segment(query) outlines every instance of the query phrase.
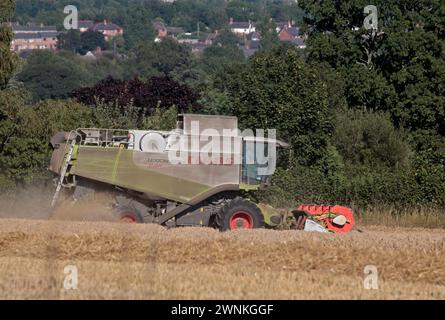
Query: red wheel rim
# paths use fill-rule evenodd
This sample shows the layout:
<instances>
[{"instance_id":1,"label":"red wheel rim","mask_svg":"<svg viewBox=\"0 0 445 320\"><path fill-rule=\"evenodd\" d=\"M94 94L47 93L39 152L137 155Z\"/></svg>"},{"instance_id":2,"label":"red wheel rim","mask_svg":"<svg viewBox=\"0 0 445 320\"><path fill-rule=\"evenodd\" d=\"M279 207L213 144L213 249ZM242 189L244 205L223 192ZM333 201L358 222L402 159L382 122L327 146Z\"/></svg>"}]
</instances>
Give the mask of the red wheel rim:
<instances>
[{"instance_id":1,"label":"red wheel rim","mask_svg":"<svg viewBox=\"0 0 445 320\"><path fill-rule=\"evenodd\" d=\"M248 213L243 211L238 211L232 215L229 222L230 228L231 230L238 229L253 229L253 220L252 216Z\"/></svg>"},{"instance_id":2,"label":"red wheel rim","mask_svg":"<svg viewBox=\"0 0 445 320\"><path fill-rule=\"evenodd\" d=\"M125 214L121 217L120 221L121 223L128 224L136 224L137 222L135 217L131 214Z\"/></svg>"}]
</instances>

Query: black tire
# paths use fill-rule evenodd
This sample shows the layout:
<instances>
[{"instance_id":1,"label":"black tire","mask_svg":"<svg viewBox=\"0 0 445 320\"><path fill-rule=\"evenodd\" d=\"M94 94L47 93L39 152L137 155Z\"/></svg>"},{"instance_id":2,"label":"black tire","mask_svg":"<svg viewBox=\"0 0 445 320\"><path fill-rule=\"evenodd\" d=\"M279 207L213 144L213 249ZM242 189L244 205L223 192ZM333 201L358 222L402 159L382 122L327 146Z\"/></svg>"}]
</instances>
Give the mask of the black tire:
<instances>
[{"instance_id":1,"label":"black tire","mask_svg":"<svg viewBox=\"0 0 445 320\"><path fill-rule=\"evenodd\" d=\"M117 216L118 222L125 223L143 223L143 219L141 214L138 210L131 206L118 206L116 212L117 212Z\"/></svg>"},{"instance_id":2,"label":"black tire","mask_svg":"<svg viewBox=\"0 0 445 320\"><path fill-rule=\"evenodd\" d=\"M216 215L214 221L214 226L221 231L240 229L247 229L264 228L265 224L264 221L264 217L259 208L252 202L239 197L227 202Z\"/></svg>"}]
</instances>

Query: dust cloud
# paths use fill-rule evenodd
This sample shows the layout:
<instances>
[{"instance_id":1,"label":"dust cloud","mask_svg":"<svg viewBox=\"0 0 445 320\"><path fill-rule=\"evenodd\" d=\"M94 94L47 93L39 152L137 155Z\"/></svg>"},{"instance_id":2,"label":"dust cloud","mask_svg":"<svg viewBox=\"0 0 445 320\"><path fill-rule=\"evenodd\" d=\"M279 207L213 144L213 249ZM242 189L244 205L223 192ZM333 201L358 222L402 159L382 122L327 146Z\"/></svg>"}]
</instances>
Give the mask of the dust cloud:
<instances>
[{"instance_id":1,"label":"dust cloud","mask_svg":"<svg viewBox=\"0 0 445 320\"><path fill-rule=\"evenodd\" d=\"M44 188L31 187L20 189L12 194L5 194L0 196L0 218L30 219L43 220L90 221L117 221L113 211L113 199L112 195L106 192L96 192L93 198L82 200L74 201L70 193L66 192L60 195L58 202L54 209L50 205L54 192L54 188Z\"/></svg>"}]
</instances>

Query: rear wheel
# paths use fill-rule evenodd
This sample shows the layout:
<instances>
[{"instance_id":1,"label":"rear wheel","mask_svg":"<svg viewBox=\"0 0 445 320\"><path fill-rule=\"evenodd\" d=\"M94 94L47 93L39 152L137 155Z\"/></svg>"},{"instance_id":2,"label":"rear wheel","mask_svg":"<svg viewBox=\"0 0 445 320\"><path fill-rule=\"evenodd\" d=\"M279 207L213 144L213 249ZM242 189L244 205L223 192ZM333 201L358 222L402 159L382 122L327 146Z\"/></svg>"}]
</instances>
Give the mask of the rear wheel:
<instances>
[{"instance_id":1,"label":"rear wheel","mask_svg":"<svg viewBox=\"0 0 445 320\"><path fill-rule=\"evenodd\" d=\"M247 200L240 198L236 198L226 203L217 214L214 221L217 228L222 231L231 230L241 229L245 229L264 228L264 218L259 208L253 203Z\"/></svg>"},{"instance_id":2,"label":"rear wheel","mask_svg":"<svg viewBox=\"0 0 445 320\"><path fill-rule=\"evenodd\" d=\"M121 223L130 224L138 223L142 223L143 221L142 215L134 208L125 206L126 207L118 207L117 214L118 221Z\"/></svg>"}]
</instances>

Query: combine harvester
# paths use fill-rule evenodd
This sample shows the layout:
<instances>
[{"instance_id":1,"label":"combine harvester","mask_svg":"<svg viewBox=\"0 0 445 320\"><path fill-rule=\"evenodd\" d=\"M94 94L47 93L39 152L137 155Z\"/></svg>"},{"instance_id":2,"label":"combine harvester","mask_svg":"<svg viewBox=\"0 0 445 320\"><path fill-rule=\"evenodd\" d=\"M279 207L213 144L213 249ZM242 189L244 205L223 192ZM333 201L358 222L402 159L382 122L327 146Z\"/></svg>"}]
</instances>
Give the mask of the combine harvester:
<instances>
[{"instance_id":1,"label":"combine harvester","mask_svg":"<svg viewBox=\"0 0 445 320\"><path fill-rule=\"evenodd\" d=\"M114 210L118 221L130 223L155 223L169 227L188 226L204 226L217 228L222 231L238 229L269 228L287 228L311 231L343 233L351 230L354 225L354 218L351 209L339 206L302 205L288 214L283 214L269 206L248 201L248 192L266 189L271 183L272 171L265 167L276 163L276 149L288 145L278 140L241 135L238 129L238 122L236 117L183 114L178 116L177 127L171 131L95 129L80 129L70 132L60 132L50 139L53 152L49 170L58 175L52 206L56 206L61 190L70 190L75 200L80 201L87 195L104 188L112 189L115 194ZM202 139L205 129L211 129L211 141L226 146L216 158L211 154L211 162L207 162L209 139ZM268 150L268 163L259 165L253 160L258 150Z\"/></svg>"}]
</instances>

